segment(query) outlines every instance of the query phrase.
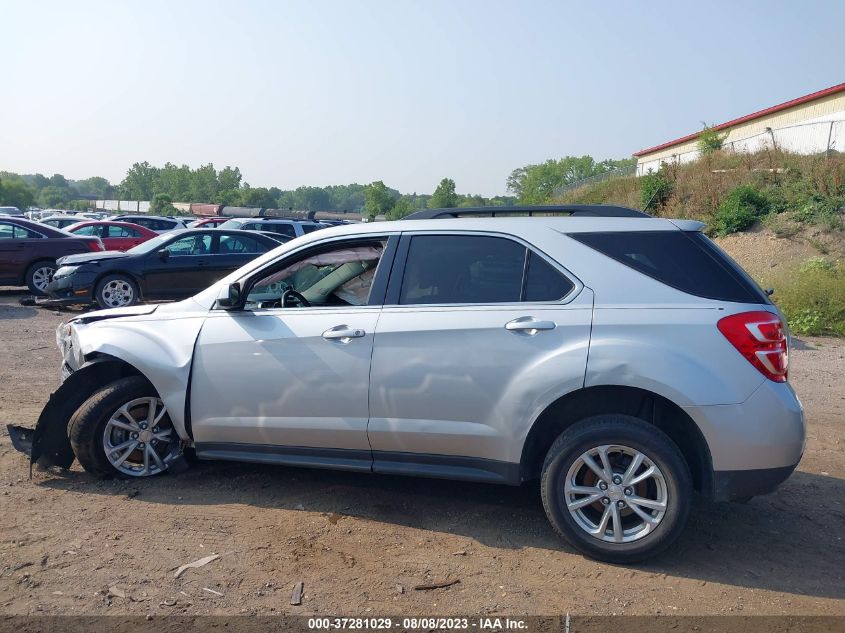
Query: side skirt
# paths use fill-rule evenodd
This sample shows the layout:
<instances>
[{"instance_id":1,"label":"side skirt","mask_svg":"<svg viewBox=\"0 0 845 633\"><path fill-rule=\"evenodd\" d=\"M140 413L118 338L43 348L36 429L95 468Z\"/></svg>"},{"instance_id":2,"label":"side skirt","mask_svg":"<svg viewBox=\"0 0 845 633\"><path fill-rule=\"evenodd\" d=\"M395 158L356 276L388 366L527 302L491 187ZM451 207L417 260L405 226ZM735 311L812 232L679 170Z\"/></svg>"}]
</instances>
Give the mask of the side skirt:
<instances>
[{"instance_id":1,"label":"side skirt","mask_svg":"<svg viewBox=\"0 0 845 633\"><path fill-rule=\"evenodd\" d=\"M309 447L218 443L196 443L195 448L198 458L206 460L222 460L363 472L469 481L499 484L520 485L519 464L459 456Z\"/></svg>"}]
</instances>

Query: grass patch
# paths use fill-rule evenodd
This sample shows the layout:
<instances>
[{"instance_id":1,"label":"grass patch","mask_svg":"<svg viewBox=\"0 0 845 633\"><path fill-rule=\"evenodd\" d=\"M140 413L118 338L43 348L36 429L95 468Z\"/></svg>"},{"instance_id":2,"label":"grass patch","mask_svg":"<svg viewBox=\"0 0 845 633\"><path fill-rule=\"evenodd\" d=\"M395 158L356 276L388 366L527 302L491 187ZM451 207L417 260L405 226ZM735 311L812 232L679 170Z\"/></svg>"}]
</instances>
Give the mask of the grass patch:
<instances>
[{"instance_id":1,"label":"grass patch","mask_svg":"<svg viewBox=\"0 0 845 633\"><path fill-rule=\"evenodd\" d=\"M786 316L792 332L799 335L824 335L845 336L845 266L840 262L835 262L823 257L813 257L801 264L797 270L787 273L781 273L779 277L768 281L766 285L772 285L775 289L774 300Z\"/></svg>"}]
</instances>

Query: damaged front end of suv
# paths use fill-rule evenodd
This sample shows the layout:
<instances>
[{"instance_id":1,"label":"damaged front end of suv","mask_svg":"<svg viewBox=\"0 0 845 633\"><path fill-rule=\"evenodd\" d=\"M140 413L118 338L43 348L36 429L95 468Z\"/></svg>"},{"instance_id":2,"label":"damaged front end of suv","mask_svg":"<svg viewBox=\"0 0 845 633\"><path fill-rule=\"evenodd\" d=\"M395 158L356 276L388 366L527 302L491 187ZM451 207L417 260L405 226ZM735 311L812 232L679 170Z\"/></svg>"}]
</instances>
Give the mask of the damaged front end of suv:
<instances>
[{"instance_id":1,"label":"damaged front end of suv","mask_svg":"<svg viewBox=\"0 0 845 633\"><path fill-rule=\"evenodd\" d=\"M79 456L79 448L74 446L74 417L93 395L107 385L129 380L141 396L129 402L113 423L113 444L107 445L123 459L121 472L128 475L143 474L144 469L177 470L184 461L181 450L192 442L185 421L185 402L194 344L207 311L192 300L178 303L161 305L145 305L94 312L76 317L60 325L56 333L56 341L62 356L60 385L50 396L41 413L34 429L12 424L7 426L13 446L30 457L30 466L69 468Z\"/></svg>"}]
</instances>

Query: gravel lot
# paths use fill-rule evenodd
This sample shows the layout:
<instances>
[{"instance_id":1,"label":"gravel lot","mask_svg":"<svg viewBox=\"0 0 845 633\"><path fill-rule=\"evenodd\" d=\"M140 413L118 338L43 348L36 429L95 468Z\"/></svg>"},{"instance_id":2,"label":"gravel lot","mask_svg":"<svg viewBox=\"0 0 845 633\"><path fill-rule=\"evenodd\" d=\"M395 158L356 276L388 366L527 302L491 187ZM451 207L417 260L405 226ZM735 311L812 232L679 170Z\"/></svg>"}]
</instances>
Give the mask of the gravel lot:
<instances>
[{"instance_id":1,"label":"gravel lot","mask_svg":"<svg viewBox=\"0 0 845 633\"><path fill-rule=\"evenodd\" d=\"M18 305L19 291L0 289L0 540L0 614L202 614L275 613L359 615L446 614L787 614L845 615L845 340L825 339L804 340L791 356L791 378L806 408L809 425L807 450L798 471L775 494L743 504L712 505L699 500L685 534L673 549L649 564L621 568L584 559L554 535L542 511L536 484L518 488L224 463L204 463L183 474L144 481L96 481L75 465L69 472L35 472L30 481L27 461L11 447L5 423L33 425L49 394L58 384L58 360L53 331L67 314ZM174 579L175 567L217 553L221 558ZM298 581L305 582L302 606L290 606L291 590ZM415 585L459 580L447 589L415 590Z\"/></svg>"}]
</instances>

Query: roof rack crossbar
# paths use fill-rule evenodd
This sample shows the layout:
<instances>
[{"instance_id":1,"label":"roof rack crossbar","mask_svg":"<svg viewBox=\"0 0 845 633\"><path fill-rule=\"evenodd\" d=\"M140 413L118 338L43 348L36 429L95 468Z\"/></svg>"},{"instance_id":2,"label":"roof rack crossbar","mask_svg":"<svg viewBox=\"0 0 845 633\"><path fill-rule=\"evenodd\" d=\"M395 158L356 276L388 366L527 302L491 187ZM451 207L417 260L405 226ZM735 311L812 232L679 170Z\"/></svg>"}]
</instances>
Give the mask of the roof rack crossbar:
<instances>
[{"instance_id":1,"label":"roof rack crossbar","mask_svg":"<svg viewBox=\"0 0 845 633\"><path fill-rule=\"evenodd\" d=\"M529 206L456 208L428 209L417 211L405 217L405 220L434 219L481 216L497 217L497 215L525 215L536 218L536 214L548 215L564 215L576 217L587 217L646 218L652 216L641 211L625 207L606 205L551 205L547 206Z\"/></svg>"}]
</instances>

